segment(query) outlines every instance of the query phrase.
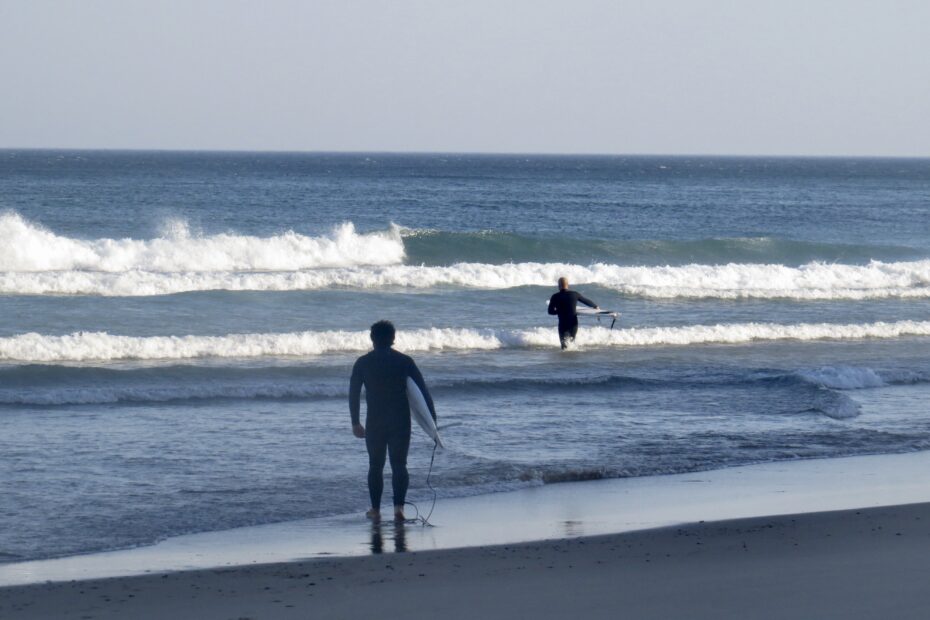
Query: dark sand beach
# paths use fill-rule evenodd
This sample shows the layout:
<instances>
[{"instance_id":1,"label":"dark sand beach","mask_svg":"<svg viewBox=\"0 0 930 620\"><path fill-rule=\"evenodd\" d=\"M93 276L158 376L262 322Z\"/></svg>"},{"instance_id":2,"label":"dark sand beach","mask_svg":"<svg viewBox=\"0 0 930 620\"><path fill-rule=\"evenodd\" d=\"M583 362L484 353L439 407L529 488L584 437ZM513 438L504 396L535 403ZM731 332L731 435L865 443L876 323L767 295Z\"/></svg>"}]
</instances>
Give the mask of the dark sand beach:
<instances>
[{"instance_id":1,"label":"dark sand beach","mask_svg":"<svg viewBox=\"0 0 930 620\"><path fill-rule=\"evenodd\" d=\"M144 576L12 587L0 591L0 616L7 618L145 618L356 618L375 616L398 618L855 618L926 618L930 608L930 504L913 505L718 522L621 534L512 545L323 560Z\"/></svg>"},{"instance_id":2,"label":"dark sand beach","mask_svg":"<svg viewBox=\"0 0 930 620\"><path fill-rule=\"evenodd\" d=\"M923 475L930 453L769 464L679 476L551 485L539 489L439 502L435 528L385 523L374 529L359 516L313 524L244 529L175 539L148 548L0 567L0 618L117 618L356 618L380 614L400 618L620 618L926 618L930 608L930 486Z\"/></svg>"}]
</instances>

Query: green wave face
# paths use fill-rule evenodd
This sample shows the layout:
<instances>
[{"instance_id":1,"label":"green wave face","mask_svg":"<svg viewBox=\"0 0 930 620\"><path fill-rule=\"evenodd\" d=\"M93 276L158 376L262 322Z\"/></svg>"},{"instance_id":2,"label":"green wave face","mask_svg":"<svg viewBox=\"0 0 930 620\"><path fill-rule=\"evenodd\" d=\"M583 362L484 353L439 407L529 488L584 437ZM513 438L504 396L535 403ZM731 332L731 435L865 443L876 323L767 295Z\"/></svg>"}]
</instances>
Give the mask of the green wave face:
<instances>
[{"instance_id":1,"label":"green wave face","mask_svg":"<svg viewBox=\"0 0 930 620\"><path fill-rule=\"evenodd\" d=\"M585 264L600 262L624 265L674 265L697 264L758 263L796 266L815 261L861 264L874 260L890 261L918 259L924 255L919 250L902 246L820 243L768 237L748 238L719 238L684 240L625 240L536 237L496 231L462 232L406 231L403 236L407 264L446 265L462 262L474 262L497 264L511 262L552 262Z\"/></svg>"}]
</instances>

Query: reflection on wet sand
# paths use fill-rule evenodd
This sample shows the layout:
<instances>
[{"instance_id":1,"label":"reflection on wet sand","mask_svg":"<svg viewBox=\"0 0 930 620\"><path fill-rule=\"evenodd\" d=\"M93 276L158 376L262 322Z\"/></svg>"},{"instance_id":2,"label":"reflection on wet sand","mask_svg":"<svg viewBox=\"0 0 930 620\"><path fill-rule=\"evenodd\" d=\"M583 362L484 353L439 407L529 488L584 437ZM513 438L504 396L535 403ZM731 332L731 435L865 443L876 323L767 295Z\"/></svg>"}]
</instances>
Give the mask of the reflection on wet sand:
<instances>
[{"instance_id":1,"label":"reflection on wet sand","mask_svg":"<svg viewBox=\"0 0 930 620\"><path fill-rule=\"evenodd\" d=\"M579 520L566 520L562 522L564 535L569 538L583 536L585 533L584 522Z\"/></svg>"},{"instance_id":2,"label":"reflection on wet sand","mask_svg":"<svg viewBox=\"0 0 930 620\"><path fill-rule=\"evenodd\" d=\"M406 531L404 522L399 521L383 527L393 527L393 533L392 537L395 553L402 553L407 551ZM384 552L384 537L382 533L382 524L379 522L373 522L371 526L371 537L370 548L372 554L380 554Z\"/></svg>"}]
</instances>

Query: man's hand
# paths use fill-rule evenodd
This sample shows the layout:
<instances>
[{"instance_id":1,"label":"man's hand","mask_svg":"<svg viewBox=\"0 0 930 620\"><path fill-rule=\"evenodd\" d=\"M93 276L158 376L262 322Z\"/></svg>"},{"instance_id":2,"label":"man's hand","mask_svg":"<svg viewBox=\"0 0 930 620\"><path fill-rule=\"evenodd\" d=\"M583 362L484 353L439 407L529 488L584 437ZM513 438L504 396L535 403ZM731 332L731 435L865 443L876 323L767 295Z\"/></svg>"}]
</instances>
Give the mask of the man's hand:
<instances>
[{"instance_id":1,"label":"man's hand","mask_svg":"<svg viewBox=\"0 0 930 620\"><path fill-rule=\"evenodd\" d=\"M355 437L362 439L366 438L365 437L365 428L359 423L354 423L352 426L352 431Z\"/></svg>"}]
</instances>

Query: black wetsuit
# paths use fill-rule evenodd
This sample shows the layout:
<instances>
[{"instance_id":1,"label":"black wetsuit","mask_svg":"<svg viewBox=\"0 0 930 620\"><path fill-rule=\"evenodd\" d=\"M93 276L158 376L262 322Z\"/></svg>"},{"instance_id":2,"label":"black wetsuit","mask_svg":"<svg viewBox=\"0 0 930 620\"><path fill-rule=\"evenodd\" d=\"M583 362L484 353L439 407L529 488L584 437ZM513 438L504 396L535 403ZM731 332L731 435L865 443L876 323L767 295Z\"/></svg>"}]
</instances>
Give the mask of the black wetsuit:
<instances>
[{"instance_id":1,"label":"black wetsuit","mask_svg":"<svg viewBox=\"0 0 930 620\"><path fill-rule=\"evenodd\" d=\"M558 332L562 349L566 348L569 340L574 341L578 327L578 322L576 310L578 301L593 308L597 305L579 293L564 288L550 298L548 309L549 315L559 315Z\"/></svg>"},{"instance_id":2,"label":"black wetsuit","mask_svg":"<svg viewBox=\"0 0 930 620\"><path fill-rule=\"evenodd\" d=\"M368 484L372 508L380 510L386 452L389 453L392 475L393 499L395 507L404 505L409 480L406 463L411 431L411 420L406 390L406 378L411 377L420 389L435 421L436 415L432 399L420 372L412 358L389 347L376 349L358 359L354 365L350 382L349 400L352 423L357 424L360 420L360 389L365 386L367 407L365 440L369 456Z\"/></svg>"}]
</instances>

